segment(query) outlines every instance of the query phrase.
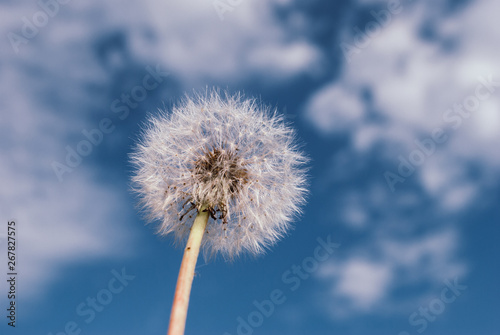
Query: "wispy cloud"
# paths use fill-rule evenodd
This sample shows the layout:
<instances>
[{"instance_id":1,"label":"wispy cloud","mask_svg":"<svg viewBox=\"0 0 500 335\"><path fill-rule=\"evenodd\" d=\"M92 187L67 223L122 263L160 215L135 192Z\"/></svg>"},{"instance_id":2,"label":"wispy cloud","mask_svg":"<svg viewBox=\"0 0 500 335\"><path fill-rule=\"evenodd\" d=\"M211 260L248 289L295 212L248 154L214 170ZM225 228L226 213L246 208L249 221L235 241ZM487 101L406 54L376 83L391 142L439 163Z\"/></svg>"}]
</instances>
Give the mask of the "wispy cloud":
<instances>
[{"instance_id":1,"label":"wispy cloud","mask_svg":"<svg viewBox=\"0 0 500 335\"><path fill-rule=\"evenodd\" d=\"M467 267L456 257L457 245L457 234L454 229L448 228L444 230L434 232L420 238L406 239L396 238L387 236L378 238L375 242L357 246L352 249L348 257L331 261L323 266L317 276L319 280L329 287L329 296L322 298L322 302L333 318L343 318L367 314L406 313L425 301L429 294L440 287L444 280L462 276L467 273ZM405 299L397 295L402 290L415 290L414 294L406 294Z\"/></svg>"},{"instance_id":2,"label":"wispy cloud","mask_svg":"<svg viewBox=\"0 0 500 335\"><path fill-rule=\"evenodd\" d=\"M320 50L308 41L303 34L296 33L277 21L273 11L276 6L287 6L279 1L274 2L262 1L243 2L232 11L226 13L224 21L220 20L211 2L198 0L187 3L179 1L160 3L156 1L148 1L143 3L148 10L147 24L154 32L157 39L148 45L149 52L157 57L159 62L164 62L167 67L186 80L195 82L201 78L209 78L216 81L231 82L243 81L264 76L269 80L278 83L300 74L312 75L320 69L322 57Z\"/></svg>"},{"instance_id":3,"label":"wispy cloud","mask_svg":"<svg viewBox=\"0 0 500 335\"><path fill-rule=\"evenodd\" d=\"M66 27L65 16L51 18L53 22L26 44L21 46L19 54L10 49L8 40L2 38L1 45L3 66L1 70L0 85L2 92L0 133L3 162L0 168L0 179L2 183L0 194L0 210L5 218L15 218L18 225L18 244L19 272L23 282L23 294L20 299L32 299L43 294L48 285L56 283L65 266L77 262L129 256L132 237L128 218L123 207L126 199L110 187L97 180L102 177L95 167L88 165L62 183L57 182L50 163L64 155L64 145L89 125L89 120L100 108L95 108L102 99L104 94L96 94L94 88L107 86L108 82L92 51L79 49L82 45L55 32L64 27L75 32L85 27ZM30 14L34 9L23 5L3 5L2 18L10 17L2 28L2 35L22 24L21 16ZM53 45L58 45L59 49L55 52ZM74 67L77 62L83 67Z\"/></svg>"},{"instance_id":4,"label":"wispy cloud","mask_svg":"<svg viewBox=\"0 0 500 335\"><path fill-rule=\"evenodd\" d=\"M467 274L466 262L457 257L460 237L459 214L474 205L493 181L498 180L499 162L496 145L500 139L499 105L500 67L496 61L500 53L500 46L490 43L500 37L498 30L492 29L495 14L500 8L496 1L480 0L455 8L448 7L444 2L423 1L414 3L404 2L404 8L373 36L368 43L343 64L339 76L315 92L305 106L306 119L325 135L340 135L348 139L348 145L333 158L330 182L342 186L343 195L334 201L341 221L351 228L368 234L373 242L352 243L352 254L324 266L322 277L331 287L331 296L323 301L335 317L356 315L360 313L375 313L373 308L395 311L403 305L402 311L411 310L445 279ZM394 190L387 184L383 171L397 171L401 164L407 173ZM360 11L381 10L387 2L359 1ZM394 293L398 287L419 292L403 300ZM447 139L431 146L428 141L439 130ZM342 36L352 37L353 29L348 23ZM384 169L374 176L370 167L374 164Z\"/></svg>"}]
</instances>

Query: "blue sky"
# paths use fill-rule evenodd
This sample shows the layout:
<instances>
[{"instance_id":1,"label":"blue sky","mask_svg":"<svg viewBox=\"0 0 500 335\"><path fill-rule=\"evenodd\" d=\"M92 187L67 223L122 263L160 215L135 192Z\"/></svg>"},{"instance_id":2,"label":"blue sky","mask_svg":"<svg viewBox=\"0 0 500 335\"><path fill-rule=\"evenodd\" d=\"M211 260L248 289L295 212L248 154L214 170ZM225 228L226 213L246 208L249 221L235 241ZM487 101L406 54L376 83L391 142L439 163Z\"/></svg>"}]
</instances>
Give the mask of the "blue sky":
<instances>
[{"instance_id":1,"label":"blue sky","mask_svg":"<svg viewBox=\"0 0 500 335\"><path fill-rule=\"evenodd\" d=\"M154 225L147 225L136 209L136 200L130 192L131 167L127 156L147 115L172 106L184 94L214 86L255 97L280 110L292 124L311 159L309 200L293 230L263 257L244 257L232 262L198 260L185 334L417 334L500 335L498 316L500 293L498 284L500 172L500 83L498 14L500 6L496 0L456 1L390 1L368 0L334 1L199 1L46 1L0 1L1 22L0 57L0 118L2 251L5 247L6 221L16 219L18 229L17 328L6 326L7 286L1 280L2 334L132 334L163 334L167 330L171 304L182 254L169 237L155 235ZM334 245L319 259L316 250L330 241ZM79 160L68 153L78 150L86 155ZM6 278L6 254L1 264ZM89 135L95 144L84 146Z\"/></svg>"}]
</instances>

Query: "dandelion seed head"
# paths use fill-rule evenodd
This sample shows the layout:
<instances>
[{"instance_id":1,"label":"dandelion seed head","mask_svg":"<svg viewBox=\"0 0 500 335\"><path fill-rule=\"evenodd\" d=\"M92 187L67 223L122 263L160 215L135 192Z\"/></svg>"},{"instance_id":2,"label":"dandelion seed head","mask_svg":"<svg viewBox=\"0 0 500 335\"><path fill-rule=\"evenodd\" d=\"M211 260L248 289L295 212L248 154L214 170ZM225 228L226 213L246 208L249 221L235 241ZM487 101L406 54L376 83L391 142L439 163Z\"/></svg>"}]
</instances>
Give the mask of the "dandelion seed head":
<instances>
[{"instance_id":1,"label":"dandelion seed head","mask_svg":"<svg viewBox=\"0 0 500 335\"><path fill-rule=\"evenodd\" d=\"M169 113L163 112L149 119L140 140L131 156L135 169L133 177L133 187L140 197L140 201L151 221L160 221L159 233L166 235L173 234L178 242L185 240L188 236L198 210L205 206L210 214L202 244L206 255L220 254L226 258L233 258L244 252L255 254L261 253L285 234L294 218L300 213L306 191L306 158L297 147L294 130L285 124L282 117L268 108L260 105L253 99L245 99L239 94L222 96L216 89L193 98L187 97Z\"/></svg>"}]
</instances>

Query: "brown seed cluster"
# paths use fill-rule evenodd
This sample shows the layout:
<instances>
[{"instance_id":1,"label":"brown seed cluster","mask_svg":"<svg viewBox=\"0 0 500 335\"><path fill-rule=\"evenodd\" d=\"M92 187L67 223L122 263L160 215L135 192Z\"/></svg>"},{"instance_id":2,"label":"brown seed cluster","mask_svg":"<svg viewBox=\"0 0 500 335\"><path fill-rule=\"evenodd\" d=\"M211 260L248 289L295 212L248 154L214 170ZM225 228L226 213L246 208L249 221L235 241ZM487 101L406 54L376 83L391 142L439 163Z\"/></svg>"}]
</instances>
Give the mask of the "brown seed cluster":
<instances>
[{"instance_id":1,"label":"brown seed cluster","mask_svg":"<svg viewBox=\"0 0 500 335\"><path fill-rule=\"evenodd\" d=\"M248 171L242 165L237 153L238 149L232 150L223 145L222 148L218 148L206 149L203 153L200 158L195 161L193 171L193 175L200 185L205 185L210 187L217 200L213 203L207 204L212 217L216 219L215 215L218 211L220 214L218 218L223 220L226 224L227 206L227 201L238 194L242 187L248 183L249 178Z\"/></svg>"},{"instance_id":2,"label":"brown seed cluster","mask_svg":"<svg viewBox=\"0 0 500 335\"><path fill-rule=\"evenodd\" d=\"M240 190L242 186L248 182L248 173L246 169L240 166L237 154L231 150L214 148L210 151L206 151L204 155L196 161L194 171L195 171L195 175L200 182L205 183L217 182L219 180L228 183L231 194L235 194Z\"/></svg>"}]
</instances>

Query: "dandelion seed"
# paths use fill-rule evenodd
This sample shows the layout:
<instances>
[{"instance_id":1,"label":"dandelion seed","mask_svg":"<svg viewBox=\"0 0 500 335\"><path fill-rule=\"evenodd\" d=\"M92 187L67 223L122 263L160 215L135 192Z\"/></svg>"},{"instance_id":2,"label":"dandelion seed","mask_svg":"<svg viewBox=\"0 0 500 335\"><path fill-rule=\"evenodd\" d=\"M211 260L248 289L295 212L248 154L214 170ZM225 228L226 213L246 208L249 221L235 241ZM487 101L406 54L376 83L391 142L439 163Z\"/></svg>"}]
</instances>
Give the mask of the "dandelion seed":
<instances>
[{"instance_id":1,"label":"dandelion seed","mask_svg":"<svg viewBox=\"0 0 500 335\"><path fill-rule=\"evenodd\" d=\"M139 194L142 205L152 221L160 221L159 234L173 234L178 242L188 239L174 300L174 307L178 298L188 299L197 256L201 245L208 257L219 254L230 260L244 252L260 254L286 233L294 217L299 213L306 192L305 157L296 147L294 131L284 124L282 117L259 105L252 99L244 99L239 95L221 97L218 91L213 90L203 95L198 95L193 99L187 98L170 113L164 113L150 119L142 138L131 157L136 169L133 178L134 189ZM172 308L171 331L176 334L183 334L183 325L174 332L172 324L176 308ZM178 317L185 320L188 305L185 300L185 309Z\"/></svg>"}]
</instances>

